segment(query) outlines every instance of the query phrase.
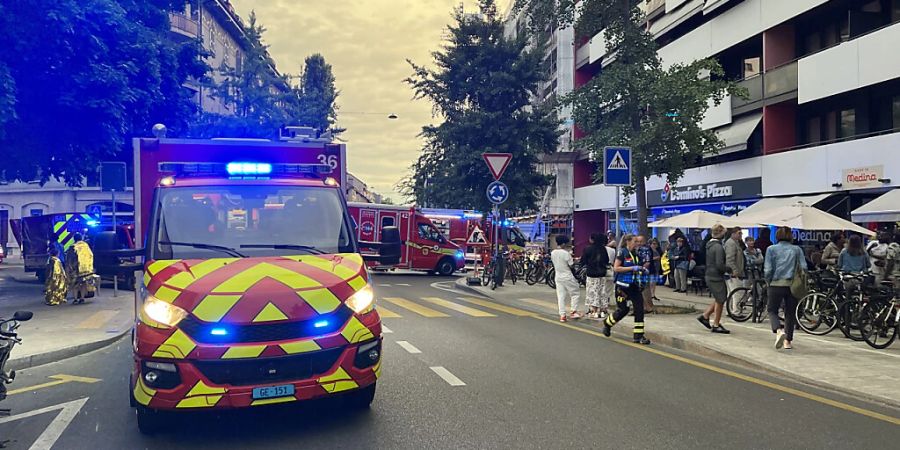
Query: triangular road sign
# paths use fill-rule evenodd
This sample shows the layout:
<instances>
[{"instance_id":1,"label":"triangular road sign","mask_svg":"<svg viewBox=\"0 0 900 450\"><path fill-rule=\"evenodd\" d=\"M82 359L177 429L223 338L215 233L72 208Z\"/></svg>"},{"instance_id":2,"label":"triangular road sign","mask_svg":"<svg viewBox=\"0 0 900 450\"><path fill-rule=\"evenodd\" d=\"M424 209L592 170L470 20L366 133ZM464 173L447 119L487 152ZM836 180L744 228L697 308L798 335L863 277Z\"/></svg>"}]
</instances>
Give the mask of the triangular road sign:
<instances>
[{"instance_id":1,"label":"triangular road sign","mask_svg":"<svg viewBox=\"0 0 900 450\"><path fill-rule=\"evenodd\" d=\"M627 170L628 167L623 158L620 152L616 151L616 152L609 165L607 169L616 170Z\"/></svg>"},{"instance_id":2,"label":"triangular road sign","mask_svg":"<svg viewBox=\"0 0 900 450\"><path fill-rule=\"evenodd\" d=\"M512 154L508 153L483 153L482 156L485 161L495 180L499 180L502 176L507 168L512 158Z\"/></svg>"},{"instance_id":3,"label":"triangular road sign","mask_svg":"<svg viewBox=\"0 0 900 450\"><path fill-rule=\"evenodd\" d=\"M471 245L488 244L484 233L479 226L475 226L471 232L469 236L467 241L467 245Z\"/></svg>"}]
</instances>

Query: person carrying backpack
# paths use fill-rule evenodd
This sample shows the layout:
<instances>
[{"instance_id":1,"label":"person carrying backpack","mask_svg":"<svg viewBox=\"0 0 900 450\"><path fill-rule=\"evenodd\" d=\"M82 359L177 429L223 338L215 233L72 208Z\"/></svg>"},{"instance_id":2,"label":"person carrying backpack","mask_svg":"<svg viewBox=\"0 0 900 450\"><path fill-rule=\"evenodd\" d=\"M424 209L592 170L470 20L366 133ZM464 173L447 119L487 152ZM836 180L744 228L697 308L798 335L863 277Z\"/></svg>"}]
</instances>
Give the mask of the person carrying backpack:
<instances>
[{"instance_id":1,"label":"person carrying backpack","mask_svg":"<svg viewBox=\"0 0 900 450\"><path fill-rule=\"evenodd\" d=\"M606 249L607 241L606 236L600 233L593 233L590 237L590 245L586 247L581 259L586 268L586 301L588 308L588 317L600 319L602 313L605 315L609 302L608 296L604 296L604 292L603 285L609 263L608 253Z\"/></svg>"}]
</instances>

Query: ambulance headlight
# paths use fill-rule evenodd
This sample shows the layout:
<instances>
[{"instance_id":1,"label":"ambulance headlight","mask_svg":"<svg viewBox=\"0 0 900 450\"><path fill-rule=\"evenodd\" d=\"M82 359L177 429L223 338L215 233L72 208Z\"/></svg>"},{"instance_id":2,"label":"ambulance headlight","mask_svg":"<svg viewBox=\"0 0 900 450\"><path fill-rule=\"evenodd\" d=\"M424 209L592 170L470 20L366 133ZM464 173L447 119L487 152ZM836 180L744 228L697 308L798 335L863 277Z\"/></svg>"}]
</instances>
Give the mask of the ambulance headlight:
<instances>
[{"instance_id":1,"label":"ambulance headlight","mask_svg":"<svg viewBox=\"0 0 900 450\"><path fill-rule=\"evenodd\" d=\"M151 295L147 295L142 308L142 312L145 317L160 324L171 327L175 326L187 316L188 312L181 308L156 298Z\"/></svg>"},{"instance_id":2,"label":"ambulance headlight","mask_svg":"<svg viewBox=\"0 0 900 450\"><path fill-rule=\"evenodd\" d=\"M375 300L374 291L370 284L367 284L361 289L346 300L346 305L358 314L366 314L374 309Z\"/></svg>"}]
</instances>

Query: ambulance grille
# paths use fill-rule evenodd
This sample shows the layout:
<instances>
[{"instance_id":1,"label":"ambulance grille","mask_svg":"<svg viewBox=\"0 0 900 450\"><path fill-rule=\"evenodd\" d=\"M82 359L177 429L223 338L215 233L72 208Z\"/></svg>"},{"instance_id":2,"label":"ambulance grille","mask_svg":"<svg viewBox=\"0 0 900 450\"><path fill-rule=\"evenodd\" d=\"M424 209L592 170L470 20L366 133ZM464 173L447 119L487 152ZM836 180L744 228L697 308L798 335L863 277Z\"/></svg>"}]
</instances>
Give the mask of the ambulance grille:
<instances>
[{"instance_id":1,"label":"ambulance grille","mask_svg":"<svg viewBox=\"0 0 900 450\"><path fill-rule=\"evenodd\" d=\"M288 356L265 358L256 358L244 360L218 360L194 361L193 363L200 372L213 383L219 385L245 386L275 382L302 380L329 372L344 351L345 347L337 348Z\"/></svg>"},{"instance_id":2,"label":"ambulance grille","mask_svg":"<svg viewBox=\"0 0 900 450\"><path fill-rule=\"evenodd\" d=\"M203 344L248 343L270 342L286 340L294 340L327 335L336 332L342 328L352 314L348 307L340 307L337 311L326 315L318 315L311 319L303 321L269 323L242 325L232 325L221 323L208 323L202 322L193 317L188 317L179 324L179 328L196 342ZM216 335L211 332L215 329L221 329L226 330L226 334ZM324 322L328 325L316 327L315 324Z\"/></svg>"}]
</instances>

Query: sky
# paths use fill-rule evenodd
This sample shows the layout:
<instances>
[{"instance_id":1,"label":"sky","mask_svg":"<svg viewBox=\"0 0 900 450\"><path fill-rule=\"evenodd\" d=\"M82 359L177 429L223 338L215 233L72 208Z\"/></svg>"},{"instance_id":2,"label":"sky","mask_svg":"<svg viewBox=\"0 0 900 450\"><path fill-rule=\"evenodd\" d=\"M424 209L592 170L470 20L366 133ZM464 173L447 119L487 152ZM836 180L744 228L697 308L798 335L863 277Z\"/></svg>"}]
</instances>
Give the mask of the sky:
<instances>
[{"instance_id":1,"label":"sky","mask_svg":"<svg viewBox=\"0 0 900 450\"><path fill-rule=\"evenodd\" d=\"M402 80L413 73L406 59L431 66L430 53L439 49L446 26L452 21L451 15L453 7L460 4L460 0L230 0L244 19L254 9L259 23L267 29L264 38L280 72L297 75L301 70L304 58L310 54L321 53L332 66L339 94L338 125L348 129L341 137L347 140L348 169L378 192L391 197L396 203L403 200L395 191L395 186L408 172L408 168L421 151L422 142L417 136L423 126L433 122L430 103L425 100L412 100L413 92ZM475 11L476 0L462 1L468 10ZM504 12L510 0L498 0L498 10ZM386 117L392 113L398 115L398 120L390 120Z\"/></svg>"}]
</instances>

